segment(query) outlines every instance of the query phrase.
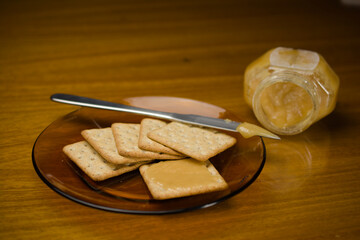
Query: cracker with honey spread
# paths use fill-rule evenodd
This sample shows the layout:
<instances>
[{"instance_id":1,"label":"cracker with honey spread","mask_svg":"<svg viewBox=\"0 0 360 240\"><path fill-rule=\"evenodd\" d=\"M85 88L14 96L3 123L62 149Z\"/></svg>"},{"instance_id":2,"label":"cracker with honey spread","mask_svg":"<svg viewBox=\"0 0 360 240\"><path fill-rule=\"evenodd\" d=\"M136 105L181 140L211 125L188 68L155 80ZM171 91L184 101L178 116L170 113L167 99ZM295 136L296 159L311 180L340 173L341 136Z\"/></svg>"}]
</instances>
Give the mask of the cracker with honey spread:
<instances>
[{"instance_id":1,"label":"cracker with honey spread","mask_svg":"<svg viewBox=\"0 0 360 240\"><path fill-rule=\"evenodd\" d=\"M220 132L215 131L212 129L203 128L185 124L177 122L172 122L161 128L148 133L149 138L175 150L176 151L200 161L205 161L214 156L233 146L236 142L236 138Z\"/></svg>"},{"instance_id":2,"label":"cracker with honey spread","mask_svg":"<svg viewBox=\"0 0 360 240\"><path fill-rule=\"evenodd\" d=\"M63 152L85 173L94 181L100 181L126 173L134 170L140 168L138 167L145 163L138 163L130 166L124 165L114 164L107 161L91 147L91 145L85 141L81 141L79 142L67 145L63 148Z\"/></svg>"},{"instance_id":3,"label":"cracker with honey spread","mask_svg":"<svg viewBox=\"0 0 360 240\"><path fill-rule=\"evenodd\" d=\"M120 155L128 157L140 158L161 159L180 159L184 157L178 156L174 155L159 153L144 150L139 148L138 144L139 140L140 124L126 123L114 123L111 127L113 132L117 149Z\"/></svg>"},{"instance_id":4,"label":"cracker with honey spread","mask_svg":"<svg viewBox=\"0 0 360 240\"><path fill-rule=\"evenodd\" d=\"M162 200L165 199L176 198L211 192L224 190L228 188L228 185L212 164L208 161L203 162L192 159L181 159L183 160L163 161L151 164L142 165L139 170L150 192L154 199Z\"/></svg>"},{"instance_id":5,"label":"cracker with honey spread","mask_svg":"<svg viewBox=\"0 0 360 240\"><path fill-rule=\"evenodd\" d=\"M84 130L80 133L84 138L102 157L109 162L116 164L133 164L133 163L145 161L151 159L141 158L133 158L121 156L118 152L116 146L114 137L111 128L102 128L100 129L90 129Z\"/></svg>"}]
</instances>

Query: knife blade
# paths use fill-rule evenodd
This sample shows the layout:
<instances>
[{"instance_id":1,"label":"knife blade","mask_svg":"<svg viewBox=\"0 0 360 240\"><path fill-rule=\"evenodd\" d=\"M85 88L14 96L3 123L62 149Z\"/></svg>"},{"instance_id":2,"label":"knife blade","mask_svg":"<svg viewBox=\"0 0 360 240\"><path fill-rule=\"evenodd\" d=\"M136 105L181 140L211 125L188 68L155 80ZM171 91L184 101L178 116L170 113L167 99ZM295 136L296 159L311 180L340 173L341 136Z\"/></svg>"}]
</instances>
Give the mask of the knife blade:
<instances>
[{"instance_id":1,"label":"knife blade","mask_svg":"<svg viewBox=\"0 0 360 240\"><path fill-rule=\"evenodd\" d=\"M222 119L214 118L192 114L183 114L168 112L159 111L142 108L111 102L96 99L85 97L67 94L59 93L51 95L50 99L55 102L87 107L124 112L125 112L143 115L172 121L176 121L190 124L200 126L241 133L245 138L250 137L256 135L276 139L280 139L279 137L272 133L264 129L252 124L238 122L226 119Z\"/></svg>"}]
</instances>

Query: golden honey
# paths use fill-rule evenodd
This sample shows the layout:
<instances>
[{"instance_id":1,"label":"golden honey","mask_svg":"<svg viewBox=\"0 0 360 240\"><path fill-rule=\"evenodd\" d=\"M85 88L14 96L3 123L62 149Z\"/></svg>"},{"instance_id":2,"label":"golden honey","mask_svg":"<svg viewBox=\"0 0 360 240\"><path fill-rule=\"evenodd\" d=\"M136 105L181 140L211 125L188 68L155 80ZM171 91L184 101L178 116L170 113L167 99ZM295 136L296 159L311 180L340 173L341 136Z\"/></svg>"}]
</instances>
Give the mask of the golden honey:
<instances>
[{"instance_id":1,"label":"golden honey","mask_svg":"<svg viewBox=\"0 0 360 240\"><path fill-rule=\"evenodd\" d=\"M181 188L193 188L195 183L197 186L206 186L210 184L214 184L217 185L219 177L218 175L212 175L209 171L207 167L205 162L201 162L193 159L184 159L182 160L168 161L164 162L160 162L151 166L147 171L148 176L157 184L161 186L165 190L175 190Z\"/></svg>"},{"instance_id":2,"label":"golden honey","mask_svg":"<svg viewBox=\"0 0 360 240\"><path fill-rule=\"evenodd\" d=\"M278 134L291 135L302 132L314 123L332 112L335 106L339 85L339 78L320 54L312 51L278 47L267 52L249 65L246 69L244 79L244 97L248 105L252 107L255 115L261 124L269 130Z\"/></svg>"}]
</instances>

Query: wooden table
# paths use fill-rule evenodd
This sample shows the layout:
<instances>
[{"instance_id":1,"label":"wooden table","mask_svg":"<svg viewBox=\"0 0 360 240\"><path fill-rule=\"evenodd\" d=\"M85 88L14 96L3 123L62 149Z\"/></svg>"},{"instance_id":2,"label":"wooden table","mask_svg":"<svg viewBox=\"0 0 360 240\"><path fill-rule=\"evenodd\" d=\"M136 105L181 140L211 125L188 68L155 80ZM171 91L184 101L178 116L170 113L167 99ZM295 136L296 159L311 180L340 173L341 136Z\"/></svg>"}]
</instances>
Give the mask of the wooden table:
<instances>
[{"instance_id":1,"label":"wooden table","mask_svg":"<svg viewBox=\"0 0 360 240\"><path fill-rule=\"evenodd\" d=\"M278 239L359 239L360 231L360 96L360 6L345 5L337 1L107 1L0 1L0 104L1 108L0 169L0 239ZM31 155L34 142L43 129L56 119L78 108L51 102L48 97L57 91L113 101L138 96L171 96L194 99L220 106L252 122L256 120L251 110L245 104L243 96L243 72L248 64L267 50L277 46L282 46L307 49L321 53L340 77L341 84L336 110L302 134L283 138L281 142L265 140L268 152L266 164L259 178L246 190L224 202L208 208L183 213L166 215L137 215L108 212L80 205L57 194L44 184L34 170Z\"/></svg>"}]
</instances>

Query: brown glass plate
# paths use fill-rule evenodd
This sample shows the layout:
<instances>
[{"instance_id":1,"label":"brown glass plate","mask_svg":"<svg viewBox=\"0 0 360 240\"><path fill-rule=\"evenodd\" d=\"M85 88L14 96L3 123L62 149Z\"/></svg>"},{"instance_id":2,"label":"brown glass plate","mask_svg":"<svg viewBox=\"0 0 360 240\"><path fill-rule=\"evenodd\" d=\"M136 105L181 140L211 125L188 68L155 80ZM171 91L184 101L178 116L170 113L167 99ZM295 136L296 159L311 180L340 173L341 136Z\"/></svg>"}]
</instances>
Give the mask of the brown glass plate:
<instances>
[{"instance_id":1,"label":"brown glass plate","mask_svg":"<svg viewBox=\"0 0 360 240\"><path fill-rule=\"evenodd\" d=\"M261 172L265 162L265 147L261 137L255 137L248 139L241 138L240 134L227 132L238 139L236 145L211 159L210 160L230 186L229 190L181 198L166 200L153 200L138 170L100 182L94 182L89 178L62 152L62 148L66 145L82 140L81 131L85 129L109 127L113 123L118 122L139 123L144 116L133 114L87 108L81 108L76 111L72 112L50 124L39 136L34 145L32 154L34 168L42 180L54 191L76 202L92 207L115 212L145 214L159 214L181 212L211 206L239 193L251 184ZM205 116L242 121L236 116L222 108L206 103L188 99L169 97L136 97L125 99L120 103L129 105L163 111L203 115Z\"/></svg>"}]
</instances>

